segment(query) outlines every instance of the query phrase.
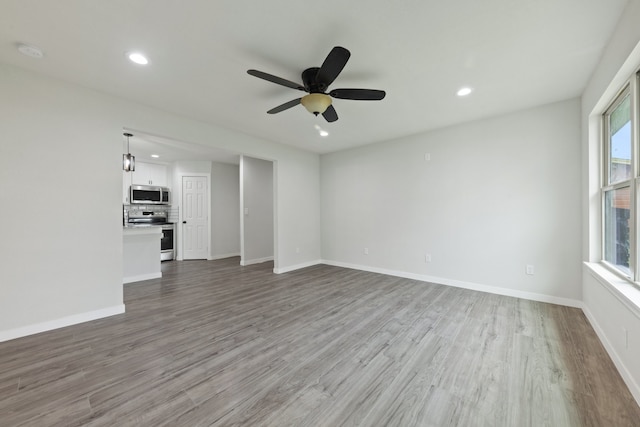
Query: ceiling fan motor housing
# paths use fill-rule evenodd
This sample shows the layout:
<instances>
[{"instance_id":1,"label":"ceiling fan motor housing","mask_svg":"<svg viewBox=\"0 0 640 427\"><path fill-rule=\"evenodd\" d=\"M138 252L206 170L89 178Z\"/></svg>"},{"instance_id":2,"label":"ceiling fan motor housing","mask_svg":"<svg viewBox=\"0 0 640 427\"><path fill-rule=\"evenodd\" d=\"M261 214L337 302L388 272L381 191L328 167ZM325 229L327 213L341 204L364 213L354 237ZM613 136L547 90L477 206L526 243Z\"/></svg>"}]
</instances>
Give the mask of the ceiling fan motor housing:
<instances>
[{"instance_id":1,"label":"ceiling fan motor housing","mask_svg":"<svg viewBox=\"0 0 640 427\"><path fill-rule=\"evenodd\" d=\"M317 75L320 67L312 67L307 69L302 72L302 78L303 84L306 90L310 93L324 93L328 86L326 83L318 82L317 79Z\"/></svg>"}]
</instances>

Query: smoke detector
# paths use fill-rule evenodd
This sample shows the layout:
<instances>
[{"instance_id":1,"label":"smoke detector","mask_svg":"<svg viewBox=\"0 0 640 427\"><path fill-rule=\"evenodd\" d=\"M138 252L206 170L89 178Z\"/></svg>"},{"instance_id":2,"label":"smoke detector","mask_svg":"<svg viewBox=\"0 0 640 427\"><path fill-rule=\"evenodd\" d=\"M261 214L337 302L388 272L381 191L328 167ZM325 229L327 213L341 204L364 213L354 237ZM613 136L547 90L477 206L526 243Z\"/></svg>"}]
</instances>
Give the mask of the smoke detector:
<instances>
[{"instance_id":1,"label":"smoke detector","mask_svg":"<svg viewBox=\"0 0 640 427\"><path fill-rule=\"evenodd\" d=\"M42 59L44 55L43 51L37 47L32 45L28 45L23 43L18 43L17 46L18 51L24 55L27 56L38 59Z\"/></svg>"}]
</instances>

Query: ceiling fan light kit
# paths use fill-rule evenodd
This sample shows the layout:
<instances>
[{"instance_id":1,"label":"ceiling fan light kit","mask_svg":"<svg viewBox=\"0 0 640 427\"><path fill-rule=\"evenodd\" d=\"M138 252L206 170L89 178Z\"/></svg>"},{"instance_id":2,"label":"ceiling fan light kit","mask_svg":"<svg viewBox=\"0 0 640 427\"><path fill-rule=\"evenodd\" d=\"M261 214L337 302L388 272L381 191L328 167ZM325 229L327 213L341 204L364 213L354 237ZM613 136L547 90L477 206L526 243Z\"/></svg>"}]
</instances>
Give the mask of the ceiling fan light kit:
<instances>
[{"instance_id":1,"label":"ceiling fan light kit","mask_svg":"<svg viewBox=\"0 0 640 427\"><path fill-rule=\"evenodd\" d=\"M300 103L311 113L317 116L319 114L323 114L332 103L331 97L329 95L318 93L311 93L301 98Z\"/></svg>"},{"instance_id":2,"label":"ceiling fan light kit","mask_svg":"<svg viewBox=\"0 0 640 427\"><path fill-rule=\"evenodd\" d=\"M246 72L250 75L290 88L307 92L308 95L292 100L273 108L266 113L275 114L301 104L311 113L315 115L321 114L329 122L335 122L338 118L337 113L332 104L332 98L352 100L382 100L386 94L383 90L361 89L335 89L326 94L325 91L341 72L350 57L350 51L337 45L331 51L321 66L308 68L302 72L303 85L260 71L251 69Z\"/></svg>"}]
</instances>

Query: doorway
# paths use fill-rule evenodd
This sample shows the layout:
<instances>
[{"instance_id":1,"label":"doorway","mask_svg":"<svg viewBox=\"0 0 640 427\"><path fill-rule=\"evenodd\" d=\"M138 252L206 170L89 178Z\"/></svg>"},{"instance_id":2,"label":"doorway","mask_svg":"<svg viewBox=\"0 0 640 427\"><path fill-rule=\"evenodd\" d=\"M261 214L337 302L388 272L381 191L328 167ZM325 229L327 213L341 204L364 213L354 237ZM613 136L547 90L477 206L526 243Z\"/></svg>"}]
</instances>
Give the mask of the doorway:
<instances>
[{"instance_id":1,"label":"doorway","mask_svg":"<svg viewBox=\"0 0 640 427\"><path fill-rule=\"evenodd\" d=\"M208 193L209 191L208 182L211 178L204 176L182 176L182 235L183 245L182 257L184 260L203 259L209 259L209 200Z\"/></svg>"},{"instance_id":2,"label":"doorway","mask_svg":"<svg viewBox=\"0 0 640 427\"><path fill-rule=\"evenodd\" d=\"M274 261L275 244L274 227L274 162L242 155L240 159L240 191L241 219L240 223L241 257L240 264L244 266L270 261Z\"/></svg>"}]
</instances>

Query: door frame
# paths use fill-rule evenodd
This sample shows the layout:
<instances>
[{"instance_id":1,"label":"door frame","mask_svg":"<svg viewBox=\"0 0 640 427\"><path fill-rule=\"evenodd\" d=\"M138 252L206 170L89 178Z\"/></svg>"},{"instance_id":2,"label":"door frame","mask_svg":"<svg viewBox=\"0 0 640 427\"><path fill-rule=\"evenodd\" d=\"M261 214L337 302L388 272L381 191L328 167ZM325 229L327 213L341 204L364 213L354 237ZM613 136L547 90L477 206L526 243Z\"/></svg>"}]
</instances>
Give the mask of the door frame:
<instances>
[{"instance_id":1,"label":"door frame","mask_svg":"<svg viewBox=\"0 0 640 427\"><path fill-rule=\"evenodd\" d=\"M176 239L177 244L176 253L176 260L183 261L183 211L182 186L183 188L183 177L206 177L208 182L207 213L208 218L207 222L208 226L208 230L207 241L208 241L207 260L212 260L211 249L212 251L212 226L211 203L211 173L193 172L195 173L183 172L179 172L174 179L177 188L179 200L178 211L179 222L174 230L177 232ZM172 197L174 201L176 200L175 189Z\"/></svg>"}]
</instances>

